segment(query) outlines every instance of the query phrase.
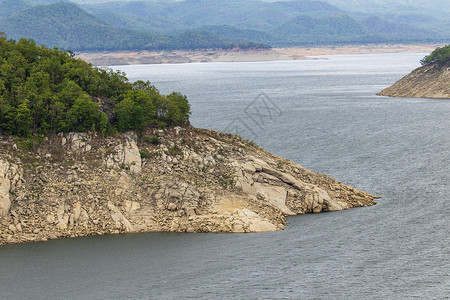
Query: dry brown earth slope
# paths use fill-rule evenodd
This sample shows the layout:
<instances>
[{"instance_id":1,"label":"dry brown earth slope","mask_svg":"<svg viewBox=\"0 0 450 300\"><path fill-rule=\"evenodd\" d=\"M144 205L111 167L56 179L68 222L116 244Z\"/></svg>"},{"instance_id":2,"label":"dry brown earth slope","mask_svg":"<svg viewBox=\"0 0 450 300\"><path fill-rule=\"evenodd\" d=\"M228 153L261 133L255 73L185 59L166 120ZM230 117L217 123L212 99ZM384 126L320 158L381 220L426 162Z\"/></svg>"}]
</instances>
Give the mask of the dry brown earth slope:
<instances>
[{"instance_id":1,"label":"dry brown earth slope","mask_svg":"<svg viewBox=\"0 0 450 300\"><path fill-rule=\"evenodd\" d=\"M443 66L435 63L433 64L423 66L416 69L401 79L391 86L381 91L378 95L394 97L405 97L428 98L450 98L450 64Z\"/></svg>"}]
</instances>

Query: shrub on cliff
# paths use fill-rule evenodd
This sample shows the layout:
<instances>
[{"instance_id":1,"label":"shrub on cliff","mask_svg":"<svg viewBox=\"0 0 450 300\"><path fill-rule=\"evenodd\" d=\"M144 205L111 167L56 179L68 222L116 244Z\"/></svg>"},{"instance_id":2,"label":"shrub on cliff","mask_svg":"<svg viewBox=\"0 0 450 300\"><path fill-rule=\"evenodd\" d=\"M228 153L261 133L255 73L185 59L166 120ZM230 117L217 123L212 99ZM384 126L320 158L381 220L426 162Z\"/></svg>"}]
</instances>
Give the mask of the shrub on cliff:
<instances>
[{"instance_id":1,"label":"shrub on cliff","mask_svg":"<svg viewBox=\"0 0 450 300\"><path fill-rule=\"evenodd\" d=\"M436 63L442 66L450 62L450 45L446 45L448 46L440 47L436 48L431 54L426 56L421 60L421 64L424 65L428 65L434 63Z\"/></svg>"},{"instance_id":2,"label":"shrub on cliff","mask_svg":"<svg viewBox=\"0 0 450 300\"><path fill-rule=\"evenodd\" d=\"M8 134L26 136L33 134L42 134L73 131L94 131L107 132L111 130L141 130L151 124L185 125L189 123L190 107L186 97L178 93L162 96L157 89L148 82L139 81L131 84L123 73L94 67L90 64L74 57L72 52L38 46L32 39L8 40L0 34L0 131Z\"/></svg>"}]
</instances>

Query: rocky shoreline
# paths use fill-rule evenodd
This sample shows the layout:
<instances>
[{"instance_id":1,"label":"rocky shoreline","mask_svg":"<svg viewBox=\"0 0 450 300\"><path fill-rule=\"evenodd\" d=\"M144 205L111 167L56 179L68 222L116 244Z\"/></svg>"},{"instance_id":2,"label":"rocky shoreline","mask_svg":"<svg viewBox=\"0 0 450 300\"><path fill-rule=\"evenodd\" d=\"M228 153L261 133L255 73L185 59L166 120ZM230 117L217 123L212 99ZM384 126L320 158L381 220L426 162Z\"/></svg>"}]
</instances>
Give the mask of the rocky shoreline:
<instances>
[{"instance_id":1,"label":"rocky shoreline","mask_svg":"<svg viewBox=\"0 0 450 300\"><path fill-rule=\"evenodd\" d=\"M314 173L294 163L269 153L237 136L188 126L165 129L149 129L138 136L134 133L118 134L112 137L103 137L97 133L73 133L50 136L34 142L7 136L0 136L0 244L16 243L82 236L125 233L130 232L257 232L281 230L286 226L285 216L338 210L374 205L374 196L343 184L325 175Z\"/></svg>"},{"instance_id":2,"label":"rocky shoreline","mask_svg":"<svg viewBox=\"0 0 450 300\"><path fill-rule=\"evenodd\" d=\"M377 95L393 97L428 98L450 98L450 65L441 66L436 63L423 66L416 69L389 87L383 90L379 93Z\"/></svg>"}]
</instances>

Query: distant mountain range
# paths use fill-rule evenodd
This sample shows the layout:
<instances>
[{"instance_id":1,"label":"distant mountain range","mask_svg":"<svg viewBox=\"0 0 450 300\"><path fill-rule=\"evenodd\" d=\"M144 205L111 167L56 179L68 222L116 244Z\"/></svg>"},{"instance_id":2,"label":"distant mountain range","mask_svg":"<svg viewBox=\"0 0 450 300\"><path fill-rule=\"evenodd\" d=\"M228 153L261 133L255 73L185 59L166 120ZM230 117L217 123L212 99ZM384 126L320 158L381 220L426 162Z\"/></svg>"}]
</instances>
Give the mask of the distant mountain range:
<instances>
[{"instance_id":1,"label":"distant mountain range","mask_svg":"<svg viewBox=\"0 0 450 300\"><path fill-rule=\"evenodd\" d=\"M145 1L132 1L78 0L79 4L49 0L28 1L24 0L0 0L0 31L6 33L9 38L18 39L22 37L32 38L38 43L77 51L201 49L214 48L258 48L270 46L283 46L358 43L395 43L440 42L449 41L450 22L444 13L431 9L420 13L414 12L414 7L406 6L400 10L380 8L377 14L366 9L362 12L357 12L353 0L345 1L338 0L318 1L301 0L293 1L225 0ZM384 0L367 1L368 7L378 5L383 8Z\"/></svg>"}]
</instances>

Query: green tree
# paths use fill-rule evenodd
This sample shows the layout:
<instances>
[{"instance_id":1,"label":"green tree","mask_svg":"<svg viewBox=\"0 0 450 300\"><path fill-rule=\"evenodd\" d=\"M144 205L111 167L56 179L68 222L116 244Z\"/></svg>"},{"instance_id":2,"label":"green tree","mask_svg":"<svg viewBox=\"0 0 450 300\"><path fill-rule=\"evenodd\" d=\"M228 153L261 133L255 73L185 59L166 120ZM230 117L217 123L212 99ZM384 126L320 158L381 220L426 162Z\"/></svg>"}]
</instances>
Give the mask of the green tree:
<instances>
[{"instance_id":1,"label":"green tree","mask_svg":"<svg viewBox=\"0 0 450 300\"><path fill-rule=\"evenodd\" d=\"M15 114L16 132L18 135L25 136L29 136L31 132L33 121L32 113L29 107L30 102L28 100L24 100L18 107Z\"/></svg>"},{"instance_id":2,"label":"green tree","mask_svg":"<svg viewBox=\"0 0 450 300\"><path fill-rule=\"evenodd\" d=\"M93 128L97 128L100 126L101 116L102 116L97 103L93 102L91 98L87 95L83 95L75 100L74 105L70 109L68 113L68 122L69 124L68 129L82 132L90 130Z\"/></svg>"},{"instance_id":3,"label":"green tree","mask_svg":"<svg viewBox=\"0 0 450 300\"><path fill-rule=\"evenodd\" d=\"M191 113L190 108L190 104L189 104L186 96L178 92L173 92L167 96L168 102L168 108L166 117L167 121L170 125L187 125L189 122L189 117Z\"/></svg>"},{"instance_id":4,"label":"green tree","mask_svg":"<svg viewBox=\"0 0 450 300\"><path fill-rule=\"evenodd\" d=\"M152 100L150 95L144 91L140 90L136 91L134 90L130 90L125 93L121 102L116 105L115 111L117 122L117 126L116 126L119 131L134 130L141 130L147 126L151 123L155 116L155 107Z\"/></svg>"},{"instance_id":5,"label":"green tree","mask_svg":"<svg viewBox=\"0 0 450 300\"><path fill-rule=\"evenodd\" d=\"M127 98L123 100L118 104L117 104L114 111L116 115L116 126L117 130L124 132L124 131L137 129L138 125L144 121L143 112L142 108L137 106L131 98Z\"/></svg>"},{"instance_id":6,"label":"green tree","mask_svg":"<svg viewBox=\"0 0 450 300\"><path fill-rule=\"evenodd\" d=\"M108 98L117 99L123 92L132 89L132 84L128 80L123 72L116 72L110 69L107 70L103 69L97 68L98 75L97 90L99 96L108 97Z\"/></svg>"},{"instance_id":7,"label":"green tree","mask_svg":"<svg viewBox=\"0 0 450 300\"><path fill-rule=\"evenodd\" d=\"M64 103L67 106L72 106L74 102L74 100L80 97L85 93L80 86L76 84L73 80L66 78L58 87L58 91L57 96L60 102Z\"/></svg>"},{"instance_id":8,"label":"green tree","mask_svg":"<svg viewBox=\"0 0 450 300\"><path fill-rule=\"evenodd\" d=\"M49 109L49 120L52 131L57 132L67 132L69 129L69 124L67 118L68 118L67 113L67 107L64 103L60 101L55 98L53 98L53 100Z\"/></svg>"},{"instance_id":9,"label":"green tree","mask_svg":"<svg viewBox=\"0 0 450 300\"><path fill-rule=\"evenodd\" d=\"M108 132L110 129L110 124L108 116L103 112L101 112L100 116L99 131L104 134Z\"/></svg>"},{"instance_id":10,"label":"green tree","mask_svg":"<svg viewBox=\"0 0 450 300\"><path fill-rule=\"evenodd\" d=\"M0 97L0 127L6 132L10 134L17 134L16 128L15 117L15 109L8 104L3 98L4 97Z\"/></svg>"},{"instance_id":11,"label":"green tree","mask_svg":"<svg viewBox=\"0 0 450 300\"><path fill-rule=\"evenodd\" d=\"M40 53L41 52L39 46L38 48L34 40L25 38L21 38L17 43L16 48L23 56L28 62L32 63L36 61L39 57Z\"/></svg>"},{"instance_id":12,"label":"green tree","mask_svg":"<svg viewBox=\"0 0 450 300\"><path fill-rule=\"evenodd\" d=\"M436 48L431 54L426 56L421 60L421 64L424 65L428 65L434 63L436 63L442 66L450 62L450 45L448 45L441 48Z\"/></svg>"}]
</instances>

